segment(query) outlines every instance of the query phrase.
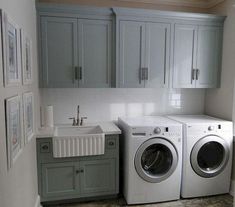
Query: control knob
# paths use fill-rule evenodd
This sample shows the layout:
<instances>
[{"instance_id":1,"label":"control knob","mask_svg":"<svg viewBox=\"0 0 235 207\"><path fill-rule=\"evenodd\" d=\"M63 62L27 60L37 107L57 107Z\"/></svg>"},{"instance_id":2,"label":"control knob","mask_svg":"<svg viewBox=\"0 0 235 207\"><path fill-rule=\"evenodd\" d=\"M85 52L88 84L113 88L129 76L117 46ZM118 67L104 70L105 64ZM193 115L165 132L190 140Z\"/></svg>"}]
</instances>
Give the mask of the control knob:
<instances>
[{"instance_id":1,"label":"control knob","mask_svg":"<svg viewBox=\"0 0 235 207\"><path fill-rule=\"evenodd\" d=\"M208 129L209 131L213 131L214 129L214 127L213 126L209 126Z\"/></svg>"},{"instance_id":2,"label":"control knob","mask_svg":"<svg viewBox=\"0 0 235 207\"><path fill-rule=\"evenodd\" d=\"M156 134L160 134L161 133L161 129L158 127L157 126L154 130L155 135Z\"/></svg>"}]
</instances>

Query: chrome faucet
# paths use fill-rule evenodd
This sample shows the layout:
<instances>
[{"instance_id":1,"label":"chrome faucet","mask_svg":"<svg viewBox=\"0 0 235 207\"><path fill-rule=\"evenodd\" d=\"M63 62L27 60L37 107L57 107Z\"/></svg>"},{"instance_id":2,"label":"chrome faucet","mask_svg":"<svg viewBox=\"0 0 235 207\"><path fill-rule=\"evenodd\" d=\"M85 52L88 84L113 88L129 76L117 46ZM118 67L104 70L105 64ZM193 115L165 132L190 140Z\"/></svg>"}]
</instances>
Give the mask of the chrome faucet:
<instances>
[{"instance_id":1,"label":"chrome faucet","mask_svg":"<svg viewBox=\"0 0 235 207\"><path fill-rule=\"evenodd\" d=\"M74 117L68 118L74 121L73 122L72 125L75 126L83 126L84 122L84 119L87 119L87 117L81 117L81 122L80 119L80 107L78 104L77 109L77 117L76 118Z\"/></svg>"}]
</instances>

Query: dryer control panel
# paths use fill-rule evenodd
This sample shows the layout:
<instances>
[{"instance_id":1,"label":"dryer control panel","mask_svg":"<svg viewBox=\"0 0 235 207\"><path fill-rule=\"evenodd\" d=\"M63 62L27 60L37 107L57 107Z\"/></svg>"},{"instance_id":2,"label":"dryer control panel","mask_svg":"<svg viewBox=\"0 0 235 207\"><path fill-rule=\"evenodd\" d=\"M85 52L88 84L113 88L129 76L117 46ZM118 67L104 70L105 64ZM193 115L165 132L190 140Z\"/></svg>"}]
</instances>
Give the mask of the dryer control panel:
<instances>
[{"instance_id":1,"label":"dryer control panel","mask_svg":"<svg viewBox=\"0 0 235 207\"><path fill-rule=\"evenodd\" d=\"M175 126L158 126L154 127L132 127L132 136L135 137L146 137L159 136L163 137L172 138L181 137L182 133L181 127Z\"/></svg>"}]
</instances>

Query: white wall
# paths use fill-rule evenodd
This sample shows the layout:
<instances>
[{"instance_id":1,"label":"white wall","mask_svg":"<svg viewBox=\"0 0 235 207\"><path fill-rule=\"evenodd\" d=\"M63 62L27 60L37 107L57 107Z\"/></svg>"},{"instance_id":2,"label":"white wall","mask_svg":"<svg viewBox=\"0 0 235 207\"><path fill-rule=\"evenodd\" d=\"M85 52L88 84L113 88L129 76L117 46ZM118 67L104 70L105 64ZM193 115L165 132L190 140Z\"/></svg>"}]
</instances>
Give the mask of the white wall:
<instances>
[{"instance_id":1,"label":"white wall","mask_svg":"<svg viewBox=\"0 0 235 207\"><path fill-rule=\"evenodd\" d=\"M50 105L54 105L54 118L56 124L65 123L71 123L71 120L67 119L76 115L76 107L79 103L81 116L87 116L89 121L102 121L117 120L117 117L122 116L150 115L169 114L195 114L199 113L200 114L204 112L204 99L205 91L202 89L188 89L184 90L176 89L41 89L42 97L42 106Z\"/></svg>"},{"instance_id":2,"label":"white wall","mask_svg":"<svg viewBox=\"0 0 235 207\"><path fill-rule=\"evenodd\" d=\"M225 22L224 31L223 54L222 64L221 83L221 88L215 89L207 90L206 95L205 108L205 112L210 115L215 116L226 119L235 121L235 104L234 100L235 100L234 94L235 90L234 89L235 67L235 6L234 8L235 0L226 0L225 2L217 6L210 11L213 13L218 14L227 15L227 18ZM233 162L233 169L232 178L235 182L235 159ZM234 148L235 150L235 143Z\"/></svg>"},{"instance_id":3,"label":"white wall","mask_svg":"<svg viewBox=\"0 0 235 207\"><path fill-rule=\"evenodd\" d=\"M6 140L5 122L4 101L7 98L18 94L21 95L27 91L33 91L35 95L36 109L37 109L36 114L37 127L38 125L39 110L38 103L40 102L39 98L38 81L37 55L36 32L36 21L35 2L32 0L0 0L0 8L4 10L29 36L31 36L33 44L33 56L34 82L31 86L5 88L0 85L0 207L34 207L37 196L37 182L36 159L36 154L35 139L33 140L24 147L22 152L9 172L7 169ZM0 65L0 72L2 75L2 65ZM2 82L1 78L0 82Z\"/></svg>"}]
</instances>

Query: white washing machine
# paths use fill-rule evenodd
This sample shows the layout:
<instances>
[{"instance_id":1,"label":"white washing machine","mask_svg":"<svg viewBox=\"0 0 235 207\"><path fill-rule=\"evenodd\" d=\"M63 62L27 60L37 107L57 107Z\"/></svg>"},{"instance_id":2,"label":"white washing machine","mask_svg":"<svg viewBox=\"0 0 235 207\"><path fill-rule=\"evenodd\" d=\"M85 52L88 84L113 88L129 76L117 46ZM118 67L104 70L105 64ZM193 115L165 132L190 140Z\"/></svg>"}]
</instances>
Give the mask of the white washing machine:
<instances>
[{"instance_id":1,"label":"white washing machine","mask_svg":"<svg viewBox=\"0 0 235 207\"><path fill-rule=\"evenodd\" d=\"M230 188L230 183L232 160L233 127L232 122L226 121L203 115L194 116L186 115L184 116L167 116L170 118L178 121L183 124L183 162L182 181L181 196L184 198L205 196L228 193Z\"/></svg>"},{"instance_id":2,"label":"white washing machine","mask_svg":"<svg viewBox=\"0 0 235 207\"><path fill-rule=\"evenodd\" d=\"M123 175L124 180L123 185L123 190L124 196L128 204L152 203L180 199L181 170L182 168L182 124L164 117L157 116L152 117L129 118L119 118L119 126L122 130L123 134L123 166L124 170Z\"/></svg>"}]
</instances>

